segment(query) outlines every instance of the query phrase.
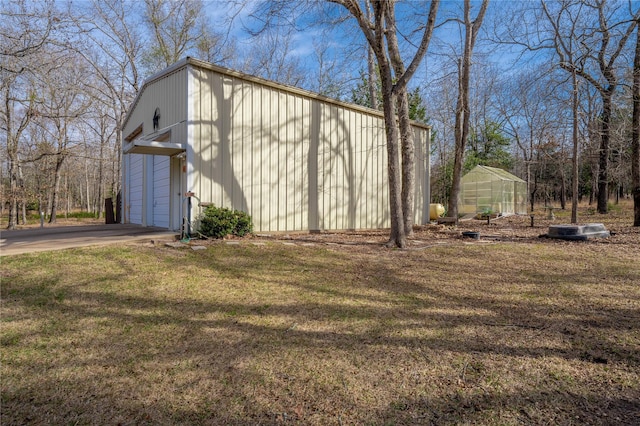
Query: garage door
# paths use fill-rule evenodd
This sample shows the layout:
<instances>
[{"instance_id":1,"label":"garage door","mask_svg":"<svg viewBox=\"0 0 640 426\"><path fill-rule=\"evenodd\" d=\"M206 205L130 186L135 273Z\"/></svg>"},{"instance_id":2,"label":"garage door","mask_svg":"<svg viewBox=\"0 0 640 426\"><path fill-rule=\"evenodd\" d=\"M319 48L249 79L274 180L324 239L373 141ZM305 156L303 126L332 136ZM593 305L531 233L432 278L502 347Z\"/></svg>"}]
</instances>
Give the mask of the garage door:
<instances>
[{"instance_id":1,"label":"garage door","mask_svg":"<svg viewBox=\"0 0 640 426\"><path fill-rule=\"evenodd\" d=\"M154 156L153 165L153 226L169 228L170 210L170 157L166 156Z\"/></svg>"},{"instance_id":2,"label":"garage door","mask_svg":"<svg viewBox=\"0 0 640 426\"><path fill-rule=\"evenodd\" d=\"M143 155L139 154L130 154L129 169L129 198L128 202L129 214L129 223L142 224L143 184Z\"/></svg>"}]
</instances>

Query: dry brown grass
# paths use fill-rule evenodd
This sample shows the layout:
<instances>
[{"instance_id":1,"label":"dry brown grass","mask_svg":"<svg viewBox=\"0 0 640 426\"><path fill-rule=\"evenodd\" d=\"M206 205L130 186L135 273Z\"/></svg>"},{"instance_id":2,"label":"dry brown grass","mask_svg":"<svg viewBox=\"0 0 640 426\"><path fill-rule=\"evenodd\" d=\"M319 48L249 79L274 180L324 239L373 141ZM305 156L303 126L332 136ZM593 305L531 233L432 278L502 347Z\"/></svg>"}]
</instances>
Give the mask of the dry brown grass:
<instances>
[{"instance_id":1,"label":"dry brown grass","mask_svg":"<svg viewBox=\"0 0 640 426\"><path fill-rule=\"evenodd\" d=\"M255 238L232 245L216 241L200 252L157 245L90 248L2 258L1 368L2 424L300 424L304 425L393 424L637 424L640 408L640 230L631 227L628 208L607 216L594 216L583 222L603 222L616 233L611 239L583 242L564 242L538 238L548 226L540 216L532 229L527 218L500 219L491 224L470 221L457 228L430 226L418 230L409 251L382 249L385 234L378 232ZM478 229L485 238L477 242L460 237L461 229Z\"/></svg>"}]
</instances>

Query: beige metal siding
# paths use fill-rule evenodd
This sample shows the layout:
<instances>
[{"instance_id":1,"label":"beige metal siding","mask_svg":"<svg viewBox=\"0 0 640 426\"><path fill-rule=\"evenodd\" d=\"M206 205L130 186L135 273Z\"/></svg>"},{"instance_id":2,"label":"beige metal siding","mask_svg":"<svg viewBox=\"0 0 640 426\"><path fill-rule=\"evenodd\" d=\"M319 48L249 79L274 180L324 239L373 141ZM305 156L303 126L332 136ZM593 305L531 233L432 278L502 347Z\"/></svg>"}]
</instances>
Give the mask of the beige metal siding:
<instances>
[{"instance_id":1,"label":"beige metal siding","mask_svg":"<svg viewBox=\"0 0 640 426\"><path fill-rule=\"evenodd\" d=\"M134 138L149 139L170 132L170 138L164 142L187 143L187 69L185 65L172 72L163 74L146 82L131 108L122 130L123 138L130 139L136 129L141 128L141 133L137 134ZM167 193L156 195L164 200L160 209L153 200L147 200L147 194L154 193L154 181L143 170L141 158L146 157L140 154L125 154L123 177L123 196L124 218L125 222L138 223L144 223L143 217L155 217L162 226L172 227L171 221L176 222L178 218L170 218L170 204L176 194L171 193L169 182L169 162L160 158L164 170L158 171L164 175L165 182L161 189ZM157 107L160 111L159 129L153 130L153 117Z\"/></svg>"},{"instance_id":2,"label":"beige metal siding","mask_svg":"<svg viewBox=\"0 0 640 426\"><path fill-rule=\"evenodd\" d=\"M153 118L156 107L160 109L159 134L164 129L171 129L171 142L177 142L182 143L186 141L187 95L187 70L185 66L173 72L146 83L131 109L122 132L125 138L129 135L141 124L143 125L143 133L137 137L145 137L154 133L153 124Z\"/></svg>"},{"instance_id":3,"label":"beige metal siding","mask_svg":"<svg viewBox=\"0 0 640 426\"><path fill-rule=\"evenodd\" d=\"M420 127L414 127L415 153L415 187L414 210L414 224L425 224L429 223L430 197L430 130Z\"/></svg>"},{"instance_id":4,"label":"beige metal siding","mask_svg":"<svg viewBox=\"0 0 640 426\"><path fill-rule=\"evenodd\" d=\"M122 186L128 196L125 205L125 223L143 224L143 213L142 209L143 205L143 156L139 154L132 154L128 156L128 161L125 163L128 174L127 185Z\"/></svg>"},{"instance_id":5,"label":"beige metal siding","mask_svg":"<svg viewBox=\"0 0 640 426\"><path fill-rule=\"evenodd\" d=\"M386 147L379 144L379 134L385 130L382 118L363 114L338 105L319 103L321 130L319 134L318 168L319 178L319 213L321 229L344 229L375 228L387 225L387 208L384 204L387 191L386 170Z\"/></svg>"},{"instance_id":6,"label":"beige metal siding","mask_svg":"<svg viewBox=\"0 0 640 426\"><path fill-rule=\"evenodd\" d=\"M343 104L327 102L286 88L235 75L228 75L206 67L190 66L189 119L192 150L188 153L189 168L188 185L202 201L246 211L251 214L257 231L277 231L379 228L389 226L388 199L384 121L381 115L347 107ZM416 151L419 165L416 170L416 223L422 223L424 178L428 149L424 146ZM416 126L416 138L418 145L427 143L427 129Z\"/></svg>"}]
</instances>

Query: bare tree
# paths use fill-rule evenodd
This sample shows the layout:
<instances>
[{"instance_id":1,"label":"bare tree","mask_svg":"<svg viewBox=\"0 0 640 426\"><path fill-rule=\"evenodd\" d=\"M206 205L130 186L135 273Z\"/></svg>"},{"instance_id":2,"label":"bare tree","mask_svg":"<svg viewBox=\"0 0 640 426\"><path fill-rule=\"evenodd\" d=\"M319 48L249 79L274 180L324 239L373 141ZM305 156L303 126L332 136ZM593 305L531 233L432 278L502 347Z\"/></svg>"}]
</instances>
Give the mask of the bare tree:
<instances>
[{"instance_id":1,"label":"bare tree","mask_svg":"<svg viewBox=\"0 0 640 426\"><path fill-rule=\"evenodd\" d=\"M140 30L141 22L137 17L143 12L137 9L137 3L118 0L93 0L86 11L75 11L73 18L78 34L66 44L67 49L73 50L84 58L93 71L91 80L84 87L99 105L93 109L101 111L100 116L104 113L109 114L111 128L109 142L110 149L101 145L100 153L102 161L108 160L112 164L113 171L109 185L111 194L117 194L120 189L120 180L122 137L121 132L112 130L121 128L129 105L139 90L142 83L141 67L144 38ZM104 134L99 137L104 139Z\"/></svg>"},{"instance_id":2,"label":"bare tree","mask_svg":"<svg viewBox=\"0 0 640 426\"><path fill-rule=\"evenodd\" d=\"M640 19L636 18L636 42L633 69L633 82L632 97L633 101L632 124L632 154L631 158L633 195L634 203L634 226L640 226Z\"/></svg>"},{"instance_id":3,"label":"bare tree","mask_svg":"<svg viewBox=\"0 0 640 426\"><path fill-rule=\"evenodd\" d=\"M226 48L227 37L224 32L214 31L205 14L202 0L145 0L145 20L152 35L151 47L145 51L144 60L147 70L152 73L160 70L174 63L188 54L196 54L203 59L213 62L225 62L231 58L232 52Z\"/></svg>"},{"instance_id":4,"label":"bare tree","mask_svg":"<svg viewBox=\"0 0 640 426\"><path fill-rule=\"evenodd\" d=\"M112 152L113 143L119 130L114 124L113 113L109 106L101 102L93 102L88 115L84 117L81 124L82 128L81 132L85 148L84 157L85 162L87 210L91 212L95 211L98 217L103 217L104 207L103 199L117 195L115 191L114 182L119 180L119 176L110 170L110 166L118 161L119 156ZM91 172L93 177L89 177Z\"/></svg>"},{"instance_id":5,"label":"bare tree","mask_svg":"<svg viewBox=\"0 0 640 426\"><path fill-rule=\"evenodd\" d=\"M368 81L369 97L371 100L371 107L374 109L379 109L377 91L377 86L378 74L376 64L376 60L374 52L371 46L367 44L367 63ZM365 16L367 20L371 20L371 0L366 0L364 4Z\"/></svg>"},{"instance_id":6,"label":"bare tree","mask_svg":"<svg viewBox=\"0 0 640 426\"><path fill-rule=\"evenodd\" d=\"M503 87L505 91L498 96L500 114L506 119L506 129L515 142L520 152L525 168L524 172L531 211L534 210L535 195L537 190L532 170L534 161L538 148L544 137L549 131L553 121L552 116L554 109L548 100L551 96L552 86L548 80L534 74L532 69L527 68L520 73Z\"/></svg>"},{"instance_id":7,"label":"bare tree","mask_svg":"<svg viewBox=\"0 0 640 426\"><path fill-rule=\"evenodd\" d=\"M71 148L78 143L78 135L73 133L75 122L87 111L89 100L83 90L83 82L87 79L86 66L76 55L67 55L63 57L56 57L56 66L49 69L46 74L40 75L36 90L35 108L40 119L39 124L45 131L52 147L52 153L55 159L55 168L53 176L53 189L51 195L51 206L49 222L55 223L59 200L61 178L64 163L72 154Z\"/></svg>"},{"instance_id":8,"label":"bare tree","mask_svg":"<svg viewBox=\"0 0 640 426\"><path fill-rule=\"evenodd\" d=\"M303 67L300 56L290 54L294 47L294 41L295 29L289 26L278 24L277 22L252 37L250 48L245 56L245 60L241 67L244 72L282 83L299 87L307 86L307 73Z\"/></svg>"},{"instance_id":9,"label":"bare tree","mask_svg":"<svg viewBox=\"0 0 640 426\"><path fill-rule=\"evenodd\" d=\"M579 132L578 127L579 115L579 89L577 75L574 71L571 73L572 93L572 173L572 204L571 223L575 225L578 221L578 211L579 169Z\"/></svg>"},{"instance_id":10,"label":"bare tree","mask_svg":"<svg viewBox=\"0 0 640 426\"><path fill-rule=\"evenodd\" d=\"M46 47L60 19L54 14L52 3L32 4L26 1L18 1L13 3L3 3L0 22L0 44L3 48L0 52L0 69L2 97L2 108L0 108L0 125L5 135L9 180L9 215L8 228L13 229L17 225L19 206L22 202L23 216L25 199L19 151L23 136L35 116L33 91L30 89L34 72L45 65L36 58Z\"/></svg>"},{"instance_id":11,"label":"bare tree","mask_svg":"<svg viewBox=\"0 0 640 426\"><path fill-rule=\"evenodd\" d=\"M8 229L14 229L18 223L18 215L19 203L24 201L23 188L21 184L20 174L21 174L20 168L19 145L22 136L33 116L32 103L27 99L17 97L11 90L10 78L3 78L2 96L3 98L2 129L5 133L9 180L9 214Z\"/></svg>"},{"instance_id":12,"label":"bare tree","mask_svg":"<svg viewBox=\"0 0 640 426\"><path fill-rule=\"evenodd\" d=\"M395 5L393 1L380 1L372 2L373 16L369 18L359 3L353 0L329 0L344 7L355 20L375 55L380 74L387 145L387 164L389 184L391 227L389 246L406 247L407 226L412 220L406 218L413 213L412 205L407 204L411 199L404 191L411 189L414 164L412 155L413 143L412 133L409 126L407 93L406 88L427 50L433 32L439 1L435 0L431 2L428 18L425 22L421 40L415 54L406 68L400 54L397 39L398 29L396 25ZM400 138L407 138L400 145ZM398 124L395 119L398 113ZM402 174L400 168L402 159Z\"/></svg>"},{"instance_id":13,"label":"bare tree","mask_svg":"<svg viewBox=\"0 0 640 426\"><path fill-rule=\"evenodd\" d=\"M431 172L432 201L448 205L450 193L452 172L452 161L451 154L454 150L454 141L453 134L455 115L455 101L457 94L455 90L455 76L449 73L444 77L433 81L428 87L427 115L431 118L433 127L432 136L432 143L435 156Z\"/></svg>"},{"instance_id":14,"label":"bare tree","mask_svg":"<svg viewBox=\"0 0 640 426\"><path fill-rule=\"evenodd\" d=\"M599 0L592 3L569 0L560 2L556 10L552 10L547 2L542 0L542 16L551 27L551 40L542 42L537 48L552 47L558 58L558 63L561 68L584 79L599 92L602 104L601 133L599 160L598 191L598 212L603 214L608 212L609 154L613 97L619 85L617 61L636 25L640 11L636 11L632 18L621 16L620 6L619 2L610 7L606 0ZM592 24L588 19L591 15L596 22Z\"/></svg>"},{"instance_id":15,"label":"bare tree","mask_svg":"<svg viewBox=\"0 0 640 426\"><path fill-rule=\"evenodd\" d=\"M412 194L408 195L413 185L414 161L412 151L414 144L412 131L408 126L409 120L402 116L407 114L408 108L404 106L407 101L406 87L415 73L427 50L433 32L439 1L435 0L431 2L426 19L423 12L406 15L422 18L415 30L405 33L397 27L396 14L397 3L392 0L370 1L362 0L328 0L324 3L292 1L272 2L262 2L257 5L251 15L259 24L250 31L254 35L260 34L276 26L289 26L297 29L296 20L304 14L304 25L308 24L315 10L332 3L341 6L340 11L346 10L348 14L340 13L336 14L337 9L329 7L315 15L318 23L329 24L356 22L359 32L373 52L380 77L385 123L390 203L391 230L388 246L406 247L407 230L411 231L413 211ZM410 47L407 51L413 51L413 55L407 67L399 51L400 40ZM414 3L409 6L416 10ZM400 145L402 136L406 138ZM407 159L401 163L401 158Z\"/></svg>"},{"instance_id":16,"label":"bare tree","mask_svg":"<svg viewBox=\"0 0 640 426\"><path fill-rule=\"evenodd\" d=\"M460 22L464 27L464 34L465 32L463 55L459 62L458 95L456 106L455 139L455 148L451 195L449 201L447 216L457 218L458 214L458 198L460 190L460 184L466 144L468 138L469 130L470 111L469 104L469 91L470 73L472 62L472 56L478 33L486 12L490 0L483 0L475 19L471 20L471 4L470 0L465 0L464 5L464 19Z\"/></svg>"},{"instance_id":17,"label":"bare tree","mask_svg":"<svg viewBox=\"0 0 640 426\"><path fill-rule=\"evenodd\" d=\"M351 83L351 65L356 59L353 51L343 50L341 45L337 44L331 32L330 28L321 31L319 36L313 38L313 58L316 65L312 77L306 80L310 90L332 98L344 100L344 95L348 90Z\"/></svg>"}]
</instances>

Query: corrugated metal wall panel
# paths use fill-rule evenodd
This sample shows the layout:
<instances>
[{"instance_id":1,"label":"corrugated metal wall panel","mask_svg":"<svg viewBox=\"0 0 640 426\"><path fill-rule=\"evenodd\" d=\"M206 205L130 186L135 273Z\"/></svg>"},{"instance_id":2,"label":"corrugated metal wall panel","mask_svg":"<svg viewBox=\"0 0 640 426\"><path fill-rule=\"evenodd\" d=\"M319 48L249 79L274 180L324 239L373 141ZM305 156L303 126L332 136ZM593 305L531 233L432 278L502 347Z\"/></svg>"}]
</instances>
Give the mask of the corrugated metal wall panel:
<instances>
[{"instance_id":1,"label":"corrugated metal wall panel","mask_svg":"<svg viewBox=\"0 0 640 426\"><path fill-rule=\"evenodd\" d=\"M331 176L331 145L330 141L332 130L331 105L322 103L319 105L320 111L321 131L319 135L319 162L318 170L319 178L319 194L322 200L319 207L320 229L332 229L331 216L331 212L333 208L331 201L331 187L332 183Z\"/></svg>"},{"instance_id":2,"label":"corrugated metal wall panel","mask_svg":"<svg viewBox=\"0 0 640 426\"><path fill-rule=\"evenodd\" d=\"M224 137L229 125L224 122L229 118L230 108L225 104L223 82L223 76L216 74L208 73L208 77L210 90L210 97L206 103L203 103L203 108L208 108L211 110L210 115L211 122L208 123L210 130L210 138L207 142L210 150L210 154L208 163L204 163L202 167L209 167L212 171L212 181L208 182L214 203L219 206L225 206L225 197L223 185L224 158L225 160L224 151L225 147L222 142L228 138ZM207 119L202 121L207 124Z\"/></svg>"},{"instance_id":3,"label":"corrugated metal wall panel","mask_svg":"<svg viewBox=\"0 0 640 426\"><path fill-rule=\"evenodd\" d=\"M187 170L186 183L186 189L195 192L200 198L204 195L202 189L203 181L206 175L211 173L211 171L202 167L203 145L203 137L204 117L201 111L202 93L200 79L203 78L204 71L198 68L192 67L189 69L187 89L188 118L187 141L187 157L186 166ZM212 201L210 200L201 198L203 201Z\"/></svg>"},{"instance_id":4,"label":"corrugated metal wall panel","mask_svg":"<svg viewBox=\"0 0 640 426\"><path fill-rule=\"evenodd\" d=\"M240 128L240 134L236 138L240 146L238 147L234 156L235 161L238 166L238 184L241 189L237 194L236 198L232 204L239 207L243 212L248 210L249 203L253 195L253 167L252 162L254 155L252 150L253 134L252 118L253 118L252 84L248 82L236 81L236 96L234 104L234 111L237 112L234 122L234 127Z\"/></svg>"},{"instance_id":5,"label":"corrugated metal wall panel","mask_svg":"<svg viewBox=\"0 0 640 426\"><path fill-rule=\"evenodd\" d=\"M142 224L143 177L143 160L144 156L140 154L129 154L129 178L128 182L129 186L128 191L128 199L125 205L128 210L129 223L138 224Z\"/></svg>"},{"instance_id":6,"label":"corrugated metal wall panel","mask_svg":"<svg viewBox=\"0 0 640 426\"><path fill-rule=\"evenodd\" d=\"M310 101L301 97L295 97L294 111L297 111L302 116L302 120L296 121L295 129L296 133L295 140L298 142L295 147L295 154L296 162L303 166L295 168L295 181L298 185L294 191L294 211L297 212L296 219L293 224L295 229L308 229L309 209L309 170L308 166L309 160L309 143L311 123L310 116Z\"/></svg>"},{"instance_id":7,"label":"corrugated metal wall panel","mask_svg":"<svg viewBox=\"0 0 640 426\"><path fill-rule=\"evenodd\" d=\"M216 96L219 108L218 119L221 124L219 145L219 151L220 161L218 164L221 170L221 179L216 188L220 193L221 202L220 205L229 206L239 204L233 204L234 194L238 192L237 181L234 172L234 168L232 152L236 145L234 137L234 128L232 125L236 111L234 107L233 82L230 77L224 76L220 79L220 85L221 95ZM233 145L230 141L234 141Z\"/></svg>"},{"instance_id":8,"label":"corrugated metal wall panel","mask_svg":"<svg viewBox=\"0 0 640 426\"><path fill-rule=\"evenodd\" d=\"M169 228L170 210L170 158L167 156L153 156L153 209L152 213L153 221L151 225L165 228Z\"/></svg>"},{"instance_id":9,"label":"corrugated metal wall panel","mask_svg":"<svg viewBox=\"0 0 640 426\"><path fill-rule=\"evenodd\" d=\"M389 226L388 193L384 123L382 117L346 107L233 76L217 74L214 70L195 68L193 72L196 96L192 101L192 122L201 129L194 132L198 140L193 141L194 190L201 199L222 206L244 210L252 215L256 230L261 232L324 229L378 228ZM416 184L416 223L422 216L422 184ZM420 177L424 167L418 166L416 173ZM424 143L424 135L420 133L418 143Z\"/></svg>"},{"instance_id":10,"label":"corrugated metal wall panel","mask_svg":"<svg viewBox=\"0 0 640 426\"><path fill-rule=\"evenodd\" d=\"M273 148L271 144L271 124L273 121L271 114L271 89L265 87L261 87L261 96L256 106L260 115L261 129L260 146L258 156L258 160L260 163L261 186L259 203L260 207L261 227L265 230L275 230L276 228L272 226L271 218L275 216L273 208L272 180L272 176L277 176L277 170L272 172L271 160Z\"/></svg>"},{"instance_id":11,"label":"corrugated metal wall panel","mask_svg":"<svg viewBox=\"0 0 640 426\"><path fill-rule=\"evenodd\" d=\"M365 182L362 179L365 173L362 148L362 132L361 128L362 124L362 115L353 113L350 123L350 128L352 129L354 141L354 167L354 171L359 178L356 186L354 189L354 199L353 201L356 206L361 206L356 211L354 215L355 228L359 229L364 227L363 224L366 212L366 205L362 206L361 201L363 198L363 189L362 184Z\"/></svg>"},{"instance_id":12,"label":"corrugated metal wall panel","mask_svg":"<svg viewBox=\"0 0 640 426\"><path fill-rule=\"evenodd\" d=\"M279 217L278 204L278 193L280 182L282 176L278 157L279 149L278 133L280 125L278 111L278 90L271 88L262 92L267 94L267 100L263 105L264 113L268 120L264 127L268 132L265 140L268 154L267 173L265 177L267 185L267 190L266 194L268 198L265 202L268 207L269 214L267 218L267 229L271 231L276 231L280 230L278 221Z\"/></svg>"},{"instance_id":13,"label":"corrugated metal wall panel","mask_svg":"<svg viewBox=\"0 0 640 426\"><path fill-rule=\"evenodd\" d=\"M241 210L244 204L244 190L241 185L242 178L244 174L245 167L242 154L243 152L244 132L245 132L243 120L243 85L241 80L235 79L229 81L229 90L232 95L232 107L230 126L230 140L235 142L230 145L231 170L230 171L233 183L231 193L231 204Z\"/></svg>"},{"instance_id":14,"label":"corrugated metal wall panel","mask_svg":"<svg viewBox=\"0 0 640 426\"><path fill-rule=\"evenodd\" d=\"M268 207L263 201L268 198L267 189L267 180L268 167L263 165L265 158L268 158L268 145L265 141L268 130L265 128L268 122L264 115L263 103L267 95L261 85L252 84L253 92L253 110L251 127L254 131L255 138L253 142L254 149L252 149L252 167L255 177L254 193L252 195L252 202L249 211L252 216L256 229L268 229L267 218L269 214Z\"/></svg>"},{"instance_id":15,"label":"corrugated metal wall panel","mask_svg":"<svg viewBox=\"0 0 640 426\"><path fill-rule=\"evenodd\" d=\"M154 132L153 123L153 116L156 108L160 109L161 116L159 125L161 129L170 127L172 131L171 142L186 142L186 118L187 114L186 85L187 72L186 67L150 83L140 94L134 107L127 118L127 122L122 131L124 137L130 135L139 125L143 123L143 136L149 135Z\"/></svg>"},{"instance_id":16,"label":"corrugated metal wall panel","mask_svg":"<svg viewBox=\"0 0 640 426\"><path fill-rule=\"evenodd\" d=\"M306 174L308 175L307 186L308 196L308 228L302 228L307 229L316 230L321 229L320 218L320 186L322 182L319 172L319 168L320 152L319 148L320 132L320 120L318 120L320 113L319 107L320 103L314 99L308 100L309 108L309 123L306 127L309 132L307 136L308 149Z\"/></svg>"},{"instance_id":17,"label":"corrugated metal wall panel","mask_svg":"<svg viewBox=\"0 0 640 426\"><path fill-rule=\"evenodd\" d=\"M276 98L277 104L276 108L278 116L277 142L275 145L277 146L276 167L278 171L277 186L277 230L287 230L289 216L287 206L287 188L293 184L292 180L289 174L289 164L296 161L296 158L288 158L288 149L291 143L289 140L289 126L292 124L289 119L288 101L288 97L286 93L279 91ZM295 168L295 164L290 165Z\"/></svg>"},{"instance_id":18,"label":"corrugated metal wall panel","mask_svg":"<svg viewBox=\"0 0 640 426\"><path fill-rule=\"evenodd\" d=\"M414 223L419 224L429 223L430 183L430 134L428 130L423 128L414 127L415 149L416 165L415 174L416 183L414 205Z\"/></svg>"},{"instance_id":19,"label":"corrugated metal wall panel","mask_svg":"<svg viewBox=\"0 0 640 426\"><path fill-rule=\"evenodd\" d=\"M390 226L389 203L389 187L387 175L387 165L388 157L386 147L386 139L384 123L383 119L378 117L374 119L374 127L376 130L376 138L375 136L377 150L372 154L378 158L378 167L376 171L377 184L377 188L381 189L381 202L376 203L376 208L378 221L373 227L381 228Z\"/></svg>"}]
</instances>

